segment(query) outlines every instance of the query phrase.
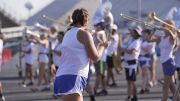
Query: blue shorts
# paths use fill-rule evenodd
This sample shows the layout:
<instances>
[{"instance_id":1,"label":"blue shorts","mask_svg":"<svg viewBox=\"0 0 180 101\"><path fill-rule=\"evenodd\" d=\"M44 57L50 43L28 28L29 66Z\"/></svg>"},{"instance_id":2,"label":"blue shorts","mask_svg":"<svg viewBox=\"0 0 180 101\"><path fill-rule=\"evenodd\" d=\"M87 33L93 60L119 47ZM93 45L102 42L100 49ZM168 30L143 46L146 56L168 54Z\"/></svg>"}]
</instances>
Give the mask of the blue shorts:
<instances>
[{"instance_id":1,"label":"blue shorts","mask_svg":"<svg viewBox=\"0 0 180 101\"><path fill-rule=\"evenodd\" d=\"M164 75L166 76L170 76L174 75L176 69L174 60L170 58L170 60L169 58L166 62L162 63L163 71Z\"/></svg>"},{"instance_id":2,"label":"blue shorts","mask_svg":"<svg viewBox=\"0 0 180 101\"><path fill-rule=\"evenodd\" d=\"M139 64L141 68L146 67L151 67L150 64L151 61L145 60L141 60L140 59Z\"/></svg>"},{"instance_id":3,"label":"blue shorts","mask_svg":"<svg viewBox=\"0 0 180 101\"><path fill-rule=\"evenodd\" d=\"M81 76L75 75L62 75L60 76L55 78L54 85L54 94L57 95L67 95L77 93L81 96L82 96L82 93L84 89L86 86L87 82L87 78Z\"/></svg>"}]
</instances>

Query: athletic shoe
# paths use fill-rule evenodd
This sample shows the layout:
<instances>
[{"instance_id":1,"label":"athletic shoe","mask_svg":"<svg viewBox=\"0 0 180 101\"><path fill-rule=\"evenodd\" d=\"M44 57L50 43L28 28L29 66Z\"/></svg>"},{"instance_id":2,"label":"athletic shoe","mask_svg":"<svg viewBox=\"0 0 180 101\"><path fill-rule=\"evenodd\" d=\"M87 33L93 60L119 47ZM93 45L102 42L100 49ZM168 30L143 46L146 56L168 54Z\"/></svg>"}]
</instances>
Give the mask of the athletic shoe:
<instances>
[{"instance_id":1,"label":"athletic shoe","mask_svg":"<svg viewBox=\"0 0 180 101\"><path fill-rule=\"evenodd\" d=\"M124 100L127 101L131 101L131 97L129 96Z\"/></svg>"},{"instance_id":2,"label":"athletic shoe","mask_svg":"<svg viewBox=\"0 0 180 101\"><path fill-rule=\"evenodd\" d=\"M5 101L5 97L3 96L1 96L0 99L0 101Z\"/></svg>"},{"instance_id":3,"label":"athletic shoe","mask_svg":"<svg viewBox=\"0 0 180 101\"><path fill-rule=\"evenodd\" d=\"M112 87L117 87L117 84L115 83L113 83L108 86Z\"/></svg>"},{"instance_id":4,"label":"athletic shoe","mask_svg":"<svg viewBox=\"0 0 180 101\"><path fill-rule=\"evenodd\" d=\"M145 92L145 90L141 89L139 92L139 94L144 94Z\"/></svg>"},{"instance_id":5,"label":"athletic shoe","mask_svg":"<svg viewBox=\"0 0 180 101\"><path fill-rule=\"evenodd\" d=\"M97 96L104 96L108 95L108 92L106 90L102 90L102 91L96 93Z\"/></svg>"},{"instance_id":6,"label":"athletic shoe","mask_svg":"<svg viewBox=\"0 0 180 101\"><path fill-rule=\"evenodd\" d=\"M51 90L50 87L46 87L41 90L42 92L45 91L50 91Z\"/></svg>"},{"instance_id":7,"label":"athletic shoe","mask_svg":"<svg viewBox=\"0 0 180 101\"><path fill-rule=\"evenodd\" d=\"M35 84L32 82L29 83L25 85L27 86L31 86Z\"/></svg>"},{"instance_id":8,"label":"athletic shoe","mask_svg":"<svg viewBox=\"0 0 180 101\"><path fill-rule=\"evenodd\" d=\"M133 101L138 101L137 97L134 97L130 100Z\"/></svg>"}]
</instances>

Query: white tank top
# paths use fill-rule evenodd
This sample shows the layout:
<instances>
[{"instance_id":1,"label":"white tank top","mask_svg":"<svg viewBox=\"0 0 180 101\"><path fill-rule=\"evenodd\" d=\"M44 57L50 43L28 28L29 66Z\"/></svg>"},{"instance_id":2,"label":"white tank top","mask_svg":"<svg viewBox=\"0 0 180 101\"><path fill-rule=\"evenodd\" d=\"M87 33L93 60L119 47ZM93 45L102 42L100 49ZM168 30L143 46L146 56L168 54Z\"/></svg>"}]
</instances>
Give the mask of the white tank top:
<instances>
[{"instance_id":1,"label":"white tank top","mask_svg":"<svg viewBox=\"0 0 180 101\"><path fill-rule=\"evenodd\" d=\"M164 37L166 38L162 37L160 43L159 42L160 54L160 62L163 63L167 61L168 59L173 58L173 51L174 45L171 45L170 41L169 40L170 37Z\"/></svg>"},{"instance_id":2,"label":"white tank top","mask_svg":"<svg viewBox=\"0 0 180 101\"><path fill-rule=\"evenodd\" d=\"M73 28L72 28L68 31L66 33L63 39L61 46L61 50L62 54L60 60L59 59L60 64L59 68L56 74L56 76L65 75L77 75L85 77L88 77L89 65L89 59L87 55L86 50L83 44L78 41L77 37L77 33L79 30L80 29L75 27Z\"/></svg>"}]
</instances>

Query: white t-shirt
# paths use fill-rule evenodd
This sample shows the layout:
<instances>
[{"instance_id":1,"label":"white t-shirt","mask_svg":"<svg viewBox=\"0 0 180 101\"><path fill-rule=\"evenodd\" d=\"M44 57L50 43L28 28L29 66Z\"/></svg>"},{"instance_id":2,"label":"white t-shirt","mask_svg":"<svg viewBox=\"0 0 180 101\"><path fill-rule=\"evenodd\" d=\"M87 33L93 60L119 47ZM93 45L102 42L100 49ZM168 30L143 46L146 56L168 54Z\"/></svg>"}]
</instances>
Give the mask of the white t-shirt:
<instances>
[{"instance_id":1,"label":"white t-shirt","mask_svg":"<svg viewBox=\"0 0 180 101\"><path fill-rule=\"evenodd\" d=\"M151 48L154 48L154 42L151 42L143 41L141 45L141 49L139 59L139 61L146 61L146 64L142 66L149 67L150 67L149 61L151 60L151 57L147 57L144 55L151 55L153 49Z\"/></svg>"},{"instance_id":2,"label":"white t-shirt","mask_svg":"<svg viewBox=\"0 0 180 101\"><path fill-rule=\"evenodd\" d=\"M56 33L53 35L54 37L53 38L52 37L50 38L50 43L51 43L51 49L54 50L55 47L57 45L58 42L56 38L57 38L57 33ZM56 36L56 37L55 36Z\"/></svg>"},{"instance_id":3,"label":"white t-shirt","mask_svg":"<svg viewBox=\"0 0 180 101\"><path fill-rule=\"evenodd\" d=\"M110 43L111 42L109 46L107 48L107 55L111 56L114 52L116 52L118 47L119 37L117 33L113 35L112 35L110 39Z\"/></svg>"},{"instance_id":4,"label":"white t-shirt","mask_svg":"<svg viewBox=\"0 0 180 101\"><path fill-rule=\"evenodd\" d=\"M140 54L141 46L141 41L142 43L141 39L135 39L137 40L133 40L128 46L127 49L134 49L134 50L133 54L129 54L125 52L124 56L124 60L127 61L132 60L138 60L138 58ZM125 68L135 68L136 69L137 68L137 64L132 65L128 65L127 62L125 62L124 65Z\"/></svg>"},{"instance_id":5,"label":"white t-shirt","mask_svg":"<svg viewBox=\"0 0 180 101\"><path fill-rule=\"evenodd\" d=\"M62 57L58 55L54 53L53 53L53 61L56 66L60 66L60 57ZM61 48L61 44L59 42L54 49L54 51L56 51L60 52Z\"/></svg>"},{"instance_id":6,"label":"white t-shirt","mask_svg":"<svg viewBox=\"0 0 180 101\"><path fill-rule=\"evenodd\" d=\"M33 50L34 52L34 45L36 45L32 42L31 42L26 45L28 46L26 46L24 51L26 51L26 52L31 50L31 52L29 53L25 53L25 62L29 64L33 65L34 61Z\"/></svg>"},{"instance_id":7,"label":"white t-shirt","mask_svg":"<svg viewBox=\"0 0 180 101\"><path fill-rule=\"evenodd\" d=\"M175 54L175 62L176 66L180 68L180 38L178 41L179 44L178 49Z\"/></svg>"},{"instance_id":8,"label":"white t-shirt","mask_svg":"<svg viewBox=\"0 0 180 101\"><path fill-rule=\"evenodd\" d=\"M156 43L152 42L143 41L141 45L141 50L140 55L150 54L155 52L155 49Z\"/></svg>"}]
</instances>

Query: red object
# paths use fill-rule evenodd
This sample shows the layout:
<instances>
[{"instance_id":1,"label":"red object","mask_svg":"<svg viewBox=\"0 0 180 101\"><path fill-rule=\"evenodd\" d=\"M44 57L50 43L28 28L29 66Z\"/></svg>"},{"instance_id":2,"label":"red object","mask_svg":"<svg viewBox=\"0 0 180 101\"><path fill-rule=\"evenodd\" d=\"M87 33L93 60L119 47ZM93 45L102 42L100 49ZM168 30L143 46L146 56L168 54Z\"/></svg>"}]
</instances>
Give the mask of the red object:
<instances>
[{"instance_id":1,"label":"red object","mask_svg":"<svg viewBox=\"0 0 180 101\"><path fill-rule=\"evenodd\" d=\"M8 62L10 60L12 56L12 50L8 48L4 49L3 48L2 59L2 64L4 64Z\"/></svg>"}]
</instances>

